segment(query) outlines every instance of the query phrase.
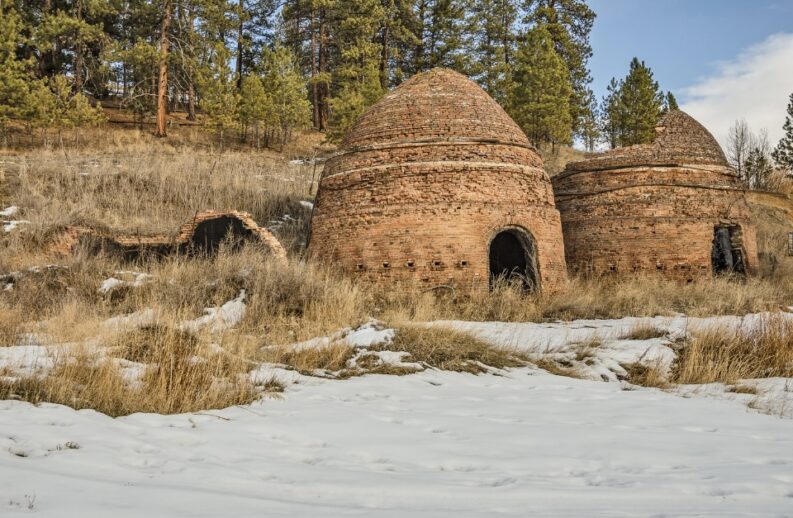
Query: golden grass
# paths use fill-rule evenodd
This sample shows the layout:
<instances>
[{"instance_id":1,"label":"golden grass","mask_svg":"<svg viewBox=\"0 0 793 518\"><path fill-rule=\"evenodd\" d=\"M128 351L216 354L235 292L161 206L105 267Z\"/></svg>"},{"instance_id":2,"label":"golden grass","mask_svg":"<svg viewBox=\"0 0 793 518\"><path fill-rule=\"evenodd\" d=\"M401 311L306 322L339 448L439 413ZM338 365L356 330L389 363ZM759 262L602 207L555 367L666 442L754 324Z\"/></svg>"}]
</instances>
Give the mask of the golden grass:
<instances>
[{"instance_id":1,"label":"golden grass","mask_svg":"<svg viewBox=\"0 0 793 518\"><path fill-rule=\"evenodd\" d=\"M77 409L91 408L111 416L125 415L137 412L150 412L164 414L189 412L249 403L263 394L280 391L283 387L273 379L256 386L247 374L254 365L242 357L224 350L211 349L197 337L169 326L157 325L123 333L115 337L110 346L102 351L78 351L71 354L59 354L54 359L54 367L45 374L26 375L13 380L0 380L0 399L20 399L34 403L49 402L67 405ZM124 363L119 363L119 359L135 362L144 371L136 380L124 375Z\"/></svg>"},{"instance_id":2,"label":"golden grass","mask_svg":"<svg viewBox=\"0 0 793 518\"><path fill-rule=\"evenodd\" d=\"M348 363L355 355L355 349L345 343L334 343L321 347L294 348L287 345L267 347L262 353L261 359L266 362L287 366L305 375L313 375L329 373L339 373L348 367Z\"/></svg>"},{"instance_id":3,"label":"golden grass","mask_svg":"<svg viewBox=\"0 0 793 518\"><path fill-rule=\"evenodd\" d=\"M633 384L649 387L662 388L668 388L671 384L668 377L658 365L637 363L633 363L621 366L626 370L628 380Z\"/></svg>"},{"instance_id":4,"label":"golden grass","mask_svg":"<svg viewBox=\"0 0 793 518\"><path fill-rule=\"evenodd\" d=\"M406 352L410 355L403 360L420 363L432 368L477 374L486 372L491 368L501 369L524 366L527 362L525 355L516 350L495 347L466 333L461 332L442 326L403 326L397 328L393 341L373 347L372 349L399 352Z\"/></svg>"},{"instance_id":5,"label":"golden grass","mask_svg":"<svg viewBox=\"0 0 793 518\"><path fill-rule=\"evenodd\" d=\"M299 201L313 198L321 166L290 164L286 158L312 156L319 152L315 135L304 136L283 155L234 150L222 153L185 129L162 141L136 131L89 133L78 147L41 149L0 156L0 205L17 204L31 225L0 237L0 275L17 271L12 289L0 291L0 345L12 344L23 331L51 337L53 342L99 342L117 363L94 353L59 359L48 378L28 377L0 389L0 397L16 396L33 401L55 401L81 408L90 407L115 415L137 411L177 412L249 401L259 390L243 380L248 369L263 361L288 365L302 373L327 372L343 377L372 372L403 374L412 370L380 363L373 353L338 344L326 348L299 350L277 345L298 342L361 324L371 318L400 323L394 342L381 346L383 350L408 352L408 360L434 368L476 372L525 364L526 357L514 351L497 350L470 336L439 327L423 328L414 323L445 319L492 321L543 321L551 319L606 318L684 313L696 316L749 313L779 308L793 300L793 276L780 267L760 278L737 282L722 278L685 285L650 276L619 280L574 278L558 291L531 295L504 281L491 290L465 295L451 291L410 294L394 289L386 293L359 284L328 266L302 259L310 212ZM79 223L125 232L171 232L197 211L215 208L248 211L263 227L269 224L291 254L286 268L268 259L268 251L253 243L236 252L224 249L214 258L173 257L129 263L85 251L57 261L56 267L27 270L54 262L46 252L51 237L65 225ZM732 379L744 373L757 374L765 361L781 373L783 361L767 352L751 361L731 337L717 343L732 344L729 355L700 336L689 353L682 352L680 379ZM238 328L211 335L192 335L178 331L180 322L200 316L206 307L217 307L244 291L246 295L247 313ZM142 330L115 331L104 328L104 319L147 309L153 309L162 317L156 325ZM136 270L153 276L143 285L98 292L100 282L122 270ZM116 364L124 358L150 366L137 385L126 380ZM536 364L558 374L577 375L571 367L538 357ZM631 368L632 381L660 385L653 373ZM638 339L660 336L662 331L639 325L628 336ZM598 345L590 342L576 350L576 361L586 362ZM781 222L768 240L773 242L785 222ZM560 153L560 163L573 155Z\"/></svg>"},{"instance_id":6,"label":"golden grass","mask_svg":"<svg viewBox=\"0 0 793 518\"><path fill-rule=\"evenodd\" d=\"M674 367L672 381L683 384L694 384L720 382L733 384L743 379L775 377L793 377L793 321L781 315L772 315L761 319L753 327L733 329L715 328L693 334L680 350L678 359Z\"/></svg>"},{"instance_id":7,"label":"golden grass","mask_svg":"<svg viewBox=\"0 0 793 518\"><path fill-rule=\"evenodd\" d=\"M667 332L648 322L640 321L635 324L626 334L621 337L622 339L635 340L646 340L656 338L661 338L666 336Z\"/></svg>"}]
</instances>

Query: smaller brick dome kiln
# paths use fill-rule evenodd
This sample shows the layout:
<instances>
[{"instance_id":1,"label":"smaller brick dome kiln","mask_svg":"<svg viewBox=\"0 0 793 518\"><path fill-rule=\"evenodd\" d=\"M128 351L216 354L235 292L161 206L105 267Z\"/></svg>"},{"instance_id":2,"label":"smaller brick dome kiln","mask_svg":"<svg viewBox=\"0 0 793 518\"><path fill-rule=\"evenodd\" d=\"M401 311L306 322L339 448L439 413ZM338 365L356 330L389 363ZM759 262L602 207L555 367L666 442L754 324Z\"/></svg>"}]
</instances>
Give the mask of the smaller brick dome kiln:
<instances>
[{"instance_id":1,"label":"smaller brick dome kiln","mask_svg":"<svg viewBox=\"0 0 793 518\"><path fill-rule=\"evenodd\" d=\"M570 163L564 172L552 179L558 208L561 213L567 262L572 272L629 274L640 271L651 271L682 280L690 280L722 272L753 273L758 265L755 229L750 220L750 211L739 179L729 166L717 141L702 125L682 111L675 110L666 114L657 125L654 143L614 149L583 161Z\"/></svg>"},{"instance_id":2,"label":"smaller brick dome kiln","mask_svg":"<svg viewBox=\"0 0 793 518\"><path fill-rule=\"evenodd\" d=\"M520 274L530 289L557 287L566 277L560 221L550 182L541 161L522 132L501 107L474 82L451 70L435 69L412 77L362 114L341 145L339 152L327 161L321 180L311 224L309 253L372 282L399 284L408 289L427 289L439 286L452 286L466 290L488 286L489 279L500 274Z\"/></svg>"}]
</instances>

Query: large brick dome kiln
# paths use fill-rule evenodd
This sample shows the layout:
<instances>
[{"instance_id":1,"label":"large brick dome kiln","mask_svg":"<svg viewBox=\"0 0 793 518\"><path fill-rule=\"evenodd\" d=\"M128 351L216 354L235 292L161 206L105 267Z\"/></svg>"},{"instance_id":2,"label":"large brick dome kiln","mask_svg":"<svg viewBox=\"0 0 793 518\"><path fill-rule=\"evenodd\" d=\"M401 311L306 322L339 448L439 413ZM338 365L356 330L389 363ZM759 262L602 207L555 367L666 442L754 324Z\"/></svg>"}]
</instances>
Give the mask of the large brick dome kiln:
<instances>
[{"instance_id":1,"label":"large brick dome kiln","mask_svg":"<svg viewBox=\"0 0 793 518\"><path fill-rule=\"evenodd\" d=\"M572 272L629 274L640 271L659 272L668 277L689 280L722 272L753 273L758 265L755 229L750 220L750 212L739 179L729 166L717 141L702 125L682 111L675 110L666 114L658 124L654 141L650 144L614 149L583 161L570 163L563 173L553 178L556 201L561 213L567 262Z\"/></svg>"},{"instance_id":2,"label":"large brick dome kiln","mask_svg":"<svg viewBox=\"0 0 793 518\"><path fill-rule=\"evenodd\" d=\"M441 285L465 289L486 288L492 276L517 273L527 279L528 288L554 288L567 278L559 214L555 207L551 184L540 160L524 134L499 105L474 82L451 70L436 69L412 77L366 111L345 138L338 153L327 161L320 183L312 219L309 252L314 256L337 265L368 281L398 284L409 289L430 289Z\"/></svg>"}]
</instances>

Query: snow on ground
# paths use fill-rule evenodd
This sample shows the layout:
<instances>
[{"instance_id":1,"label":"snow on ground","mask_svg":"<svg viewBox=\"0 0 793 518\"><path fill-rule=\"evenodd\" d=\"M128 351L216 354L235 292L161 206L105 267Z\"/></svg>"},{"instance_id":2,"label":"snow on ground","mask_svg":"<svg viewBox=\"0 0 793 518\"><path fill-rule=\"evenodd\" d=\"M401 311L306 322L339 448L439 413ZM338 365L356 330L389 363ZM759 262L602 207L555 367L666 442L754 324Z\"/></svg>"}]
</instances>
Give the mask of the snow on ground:
<instances>
[{"instance_id":1,"label":"snow on ground","mask_svg":"<svg viewBox=\"0 0 793 518\"><path fill-rule=\"evenodd\" d=\"M77 411L58 405L0 401L0 516L30 513L56 517L261 516L793 516L793 420L778 417L793 416L793 379L746 380L758 394L729 392L723 384L682 386L673 393L598 380L616 381L620 362L669 360L669 337L627 341L623 337L640 324L657 326L672 338L697 327L754 325L761 316L742 317L629 319L542 324L442 322L495 343L536 353L571 357L598 338L585 380L557 376L526 367L479 376L430 370L407 376L365 376L342 381L308 377L267 364L250 374L261 381L275 376L289 385L281 399L266 399L248 406L171 416L140 414L113 419L89 410ZM341 341L362 349L393 338L393 331L372 323L292 346L297 348L320 347ZM0 349L0 369L15 363L30 370L41 368L47 349L35 344ZM243 294L198 319L205 326L230 326L245 308ZM127 315L111 325L134 325L157 318L153 313ZM403 364L403 352L379 352L384 363ZM131 379L139 364L129 365Z\"/></svg>"},{"instance_id":2,"label":"snow on ground","mask_svg":"<svg viewBox=\"0 0 793 518\"><path fill-rule=\"evenodd\" d=\"M404 377L369 376L342 381L302 378L278 400L266 400L249 406L173 416L139 414L113 420L96 412L46 404L38 407L15 401L0 402L0 516L24 515L31 504L36 515L64 517L345 516L790 516L793 512L793 421L745 411L742 406L726 401L681 397L650 389L624 391L616 384L566 378L520 368L498 376L429 371Z\"/></svg>"},{"instance_id":3,"label":"snow on ground","mask_svg":"<svg viewBox=\"0 0 793 518\"><path fill-rule=\"evenodd\" d=\"M226 302L221 307L209 308L205 308L205 314L199 318L184 322L181 325L182 329L189 331L196 331L207 326L213 332L219 332L234 327L241 322L244 317L246 309L246 305L244 302L246 294L244 288L236 298Z\"/></svg>"},{"instance_id":4,"label":"snow on ground","mask_svg":"<svg viewBox=\"0 0 793 518\"><path fill-rule=\"evenodd\" d=\"M17 206L13 205L10 206L2 210L0 210L0 217L10 217L15 215L18 213L19 209Z\"/></svg>"},{"instance_id":5,"label":"snow on ground","mask_svg":"<svg viewBox=\"0 0 793 518\"><path fill-rule=\"evenodd\" d=\"M130 287L134 288L141 287L154 277L150 274L141 272L127 271L118 271L113 274L119 277L112 276L102 281L98 290L99 293L106 294L118 288L125 287Z\"/></svg>"},{"instance_id":6,"label":"snow on ground","mask_svg":"<svg viewBox=\"0 0 793 518\"><path fill-rule=\"evenodd\" d=\"M3 224L3 228L4 232L9 233L16 229L19 225L29 224L32 222L25 220L0 220ZM19 211L19 207L12 205L0 211L0 218L9 218L17 215Z\"/></svg>"}]
</instances>

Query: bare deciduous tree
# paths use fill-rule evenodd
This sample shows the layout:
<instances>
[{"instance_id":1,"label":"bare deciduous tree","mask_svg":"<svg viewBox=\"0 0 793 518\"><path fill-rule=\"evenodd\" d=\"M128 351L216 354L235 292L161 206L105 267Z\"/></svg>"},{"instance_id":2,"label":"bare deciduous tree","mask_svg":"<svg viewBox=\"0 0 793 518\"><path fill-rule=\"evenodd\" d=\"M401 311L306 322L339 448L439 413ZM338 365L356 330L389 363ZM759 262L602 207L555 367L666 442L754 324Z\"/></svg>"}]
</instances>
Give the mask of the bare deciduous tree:
<instances>
[{"instance_id":1,"label":"bare deciduous tree","mask_svg":"<svg viewBox=\"0 0 793 518\"><path fill-rule=\"evenodd\" d=\"M751 150L753 137L750 129L745 119L735 120L728 133L727 156L729 162L735 169L740 179L744 181L746 180L745 176L744 165L747 158Z\"/></svg>"}]
</instances>

